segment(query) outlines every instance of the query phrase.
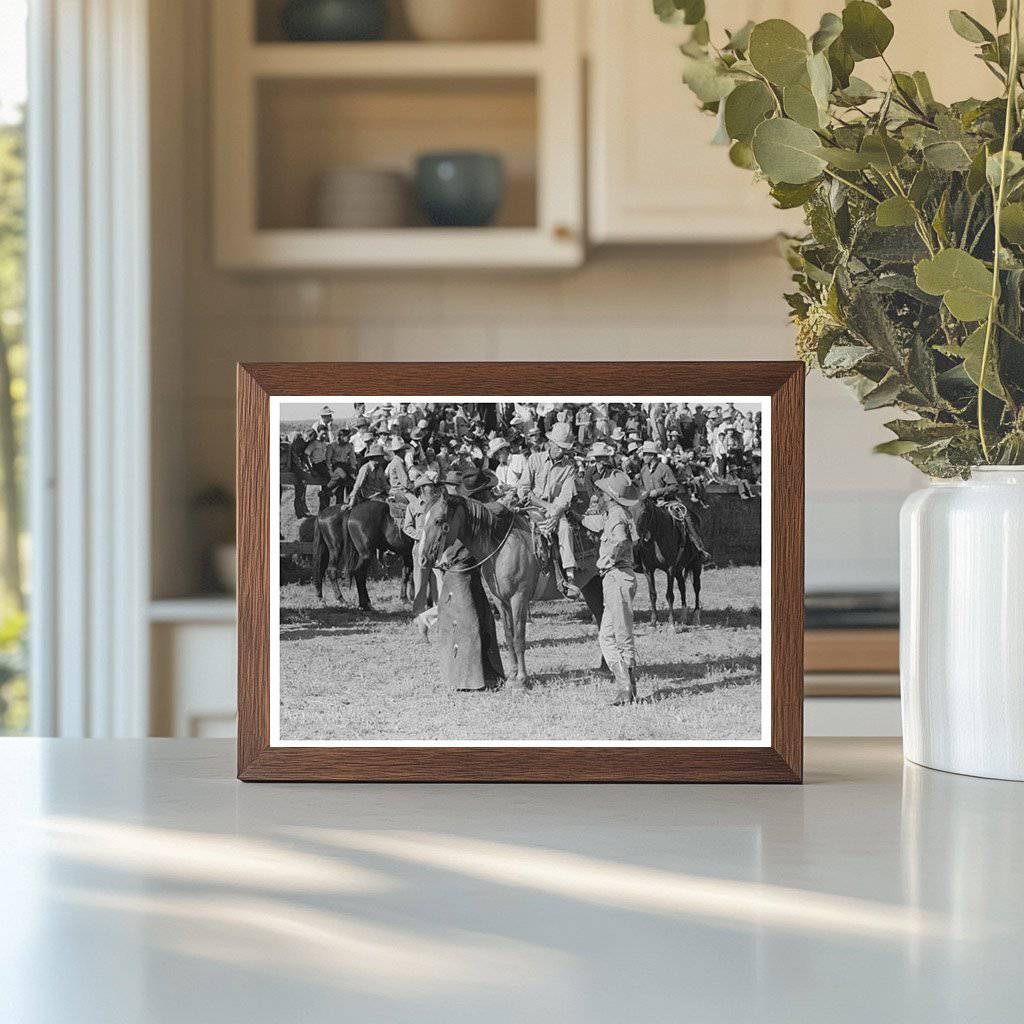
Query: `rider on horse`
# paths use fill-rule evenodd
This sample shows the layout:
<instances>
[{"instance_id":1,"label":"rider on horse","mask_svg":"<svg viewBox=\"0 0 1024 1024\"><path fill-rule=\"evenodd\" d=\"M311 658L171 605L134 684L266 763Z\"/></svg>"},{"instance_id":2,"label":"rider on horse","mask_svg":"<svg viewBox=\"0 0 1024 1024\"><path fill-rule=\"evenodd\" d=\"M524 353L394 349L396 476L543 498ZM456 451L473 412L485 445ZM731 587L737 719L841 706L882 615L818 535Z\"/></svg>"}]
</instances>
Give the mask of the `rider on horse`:
<instances>
[{"instance_id":1,"label":"rider on horse","mask_svg":"<svg viewBox=\"0 0 1024 1024\"><path fill-rule=\"evenodd\" d=\"M661 448L655 441L645 441L641 447L642 464L638 477L641 498L671 503L674 510L678 510L678 516L674 515L683 525L693 544L701 554L705 562L710 561L710 554L704 545L694 524L692 516L680 497L680 486L673 471L661 458Z\"/></svg>"},{"instance_id":2,"label":"rider on horse","mask_svg":"<svg viewBox=\"0 0 1024 1024\"><path fill-rule=\"evenodd\" d=\"M566 595L579 598L580 592L574 581L577 563L571 525L565 515L578 497L578 478L575 463L568 455L574 444L571 427L568 423L558 422L553 424L547 439L546 450L532 455L527 461L526 468L518 484L517 491L520 502L526 502L532 497L544 510L546 514L540 525L540 531L548 537L557 531L559 555L566 578Z\"/></svg>"},{"instance_id":3,"label":"rider on horse","mask_svg":"<svg viewBox=\"0 0 1024 1024\"><path fill-rule=\"evenodd\" d=\"M347 505L350 510L362 501L371 500L386 501L389 492L390 482L384 468L385 453L381 444L375 442L366 447L363 465L359 468Z\"/></svg>"}]
</instances>

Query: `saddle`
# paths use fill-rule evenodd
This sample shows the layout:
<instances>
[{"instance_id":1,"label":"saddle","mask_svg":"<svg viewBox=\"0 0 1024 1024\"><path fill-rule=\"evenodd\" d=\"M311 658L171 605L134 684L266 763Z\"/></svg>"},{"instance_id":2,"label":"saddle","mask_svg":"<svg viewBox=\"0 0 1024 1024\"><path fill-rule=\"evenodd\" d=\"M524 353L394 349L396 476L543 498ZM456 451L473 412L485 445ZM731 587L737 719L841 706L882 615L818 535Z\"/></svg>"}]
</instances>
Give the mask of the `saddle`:
<instances>
[{"instance_id":1,"label":"saddle","mask_svg":"<svg viewBox=\"0 0 1024 1024\"><path fill-rule=\"evenodd\" d=\"M409 502L409 495L402 492L395 492L388 496L387 502L392 520L400 528L402 527Z\"/></svg>"}]
</instances>

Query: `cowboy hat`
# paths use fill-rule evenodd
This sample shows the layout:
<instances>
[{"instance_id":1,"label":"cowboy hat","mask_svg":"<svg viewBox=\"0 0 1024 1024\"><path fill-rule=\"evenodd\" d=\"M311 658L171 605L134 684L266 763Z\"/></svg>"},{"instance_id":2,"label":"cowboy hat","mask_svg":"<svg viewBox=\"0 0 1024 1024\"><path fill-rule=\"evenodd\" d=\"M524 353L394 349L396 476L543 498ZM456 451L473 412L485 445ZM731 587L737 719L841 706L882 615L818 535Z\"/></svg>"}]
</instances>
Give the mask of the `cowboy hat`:
<instances>
[{"instance_id":1,"label":"cowboy hat","mask_svg":"<svg viewBox=\"0 0 1024 1024\"><path fill-rule=\"evenodd\" d=\"M661 455L661 449L658 443L652 440L645 440L641 447L642 454L648 454Z\"/></svg>"},{"instance_id":2,"label":"cowboy hat","mask_svg":"<svg viewBox=\"0 0 1024 1024\"><path fill-rule=\"evenodd\" d=\"M620 427L616 427L611 434L610 440L618 442L625 440L626 436L624 430Z\"/></svg>"},{"instance_id":3,"label":"cowboy hat","mask_svg":"<svg viewBox=\"0 0 1024 1024\"><path fill-rule=\"evenodd\" d=\"M380 443L374 442L367 447L364 456L365 459L376 458L383 458L385 454L383 447Z\"/></svg>"},{"instance_id":4,"label":"cowboy hat","mask_svg":"<svg viewBox=\"0 0 1024 1024\"><path fill-rule=\"evenodd\" d=\"M473 469L462 472L460 482L461 486L468 497L472 497L482 491L492 489L498 482L498 478L492 471L481 469Z\"/></svg>"},{"instance_id":5,"label":"cowboy hat","mask_svg":"<svg viewBox=\"0 0 1024 1024\"><path fill-rule=\"evenodd\" d=\"M495 437L490 440L487 453L488 457L494 457L500 451L510 447L510 442L506 439L502 437Z\"/></svg>"},{"instance_id":6,"label":"cowboy hat","mask_svg":"<svg viewBox=\"0 0 1024 1024\"><path fill-rule=\"evenodd\" d=\"M632 507L638 504L640 499L638 490L627 475L619 470L605 477L595 481L597 487L610 496L614 501L626 507Z\"/></svg>"},{"instance_id":7,"label":"cowboy hat","mask_svg":"<svg viewBox=\"0 0 1024 1024\"><path fill-rule=\"evenodd\" d=\"M434 470L425 470L417 473L411 482L412 490L417 491L426 485L437 485L439 481L439 474Z\"/></svg>"},{"instance_id":8,"label":"cowboy hat","mask_svg":"<svg viewBox=\"0 0 1024 1024\"><path fill-rule=\"evenodd\" d=\"M387 452L396 453L404 450L408 447L401 437L396 436L391 439L387 446Z\"/></svg>"},{"instance_id":9,"label":"cowboy hat","mask_svg":"<svg viewBox=\"0 0 1024 1024\"><path fill-rule=\"evenodd\" d=\"M596 441L591 446L588 452L589 457L593 458L604 457L613 457L615 453L614 449L608 444L602 441Z\"/></svg>"},{"instance_id":10,"label":"cowboy hat","mask_svg":"<svg viewBox=\"0 0 1024 1024\"><path fill-rule=\"evenodd\" d=\"M556 445L564 450L568 450L572 448L574 444L574 440L571 427L568 423L560 422L556 422L552 427L547 437L547 441Z\"/></svg>"}]
</instances>

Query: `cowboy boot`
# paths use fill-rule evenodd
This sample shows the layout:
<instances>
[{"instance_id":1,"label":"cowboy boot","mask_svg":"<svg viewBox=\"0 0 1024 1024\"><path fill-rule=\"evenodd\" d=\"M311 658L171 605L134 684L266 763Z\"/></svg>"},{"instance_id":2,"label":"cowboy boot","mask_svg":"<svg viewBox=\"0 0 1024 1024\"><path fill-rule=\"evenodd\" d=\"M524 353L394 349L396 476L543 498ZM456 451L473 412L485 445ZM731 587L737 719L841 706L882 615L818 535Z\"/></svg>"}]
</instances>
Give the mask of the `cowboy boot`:
<instances>
[{"instance_id":1,"label":"cowboy boot","mask_svg":"<svg viewBox=\"0 0 1024 1024\"><path fill-rule=\"evenodd\" d=\"M624 706L634 703L636 699L636 684L633 671L627 668L620 662L613 670L615 678L620 683L620 688L612 702L612 706Z\"/></svg>"}]
</instances>

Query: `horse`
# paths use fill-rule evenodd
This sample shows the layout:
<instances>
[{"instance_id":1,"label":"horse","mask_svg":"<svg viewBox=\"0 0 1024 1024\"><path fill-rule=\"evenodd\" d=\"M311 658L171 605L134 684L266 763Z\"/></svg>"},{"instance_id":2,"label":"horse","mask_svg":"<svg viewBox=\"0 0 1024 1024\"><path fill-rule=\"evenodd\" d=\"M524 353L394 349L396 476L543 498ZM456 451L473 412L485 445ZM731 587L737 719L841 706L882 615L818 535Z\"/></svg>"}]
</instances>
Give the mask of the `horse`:
<instances>
[{"instance_id":1,"label":"horse","mask_svg":"<svg viewBox=\"0 0 1024 1024\"><path fill-rule=\"evenodd\" d=\"M412 600L413 541L395 523L391 516L389 506L384 501L368 500L358 504L350 510L345 506L331 506L316 516L314 528L314 586L318 600L323 602L323 584L325 576L329 576L340 604L342 600L338 577L339 566L347 577L354 578L358 594L359 608L364 611L372 611L366 584L366 576L372 557L388 550L398 553L402 560L401 599L406 602Z\"/></svg>"},{"instance_id":2,"label":"horse","mask_svg":"<svg viewBox=\"0 0 1024 1024\"><path fill-rule=\"evenodd\" d=\"M639 540L635 552L635 560L646 576L650 595L651 621L657 628L657 595L655 583L655 570L664 571L667 580L666 599L668 606L668 628L677 631L674 608L674 582L678 584L682 607L683 625L686 618L686 598L685 581L688 574L691 578L694 594L694 608L690 624L700 626L700 595L703 558L687 531L665 508L647 499L642 505L637 522Z\"/></svg>"},{"instance_id":3,"label":"horse","mask_svg":"<svg viewBox=\"0 0 1024 1024\"><path fill-rule=\"evenodd\" d=\"M485 504L474 499L443 492L436 497L426 512L421 545L421 565L428 569L436 566L444 551L458 541L464 546L480 570L488 590L497 603L510 657L514 658L516 683L524 687L528 682L525 633L530 601L536 589L540 573L540 565L534 549L533 537L527 520L512 510L493 504Z\"/></svg>"}]
</instances>

